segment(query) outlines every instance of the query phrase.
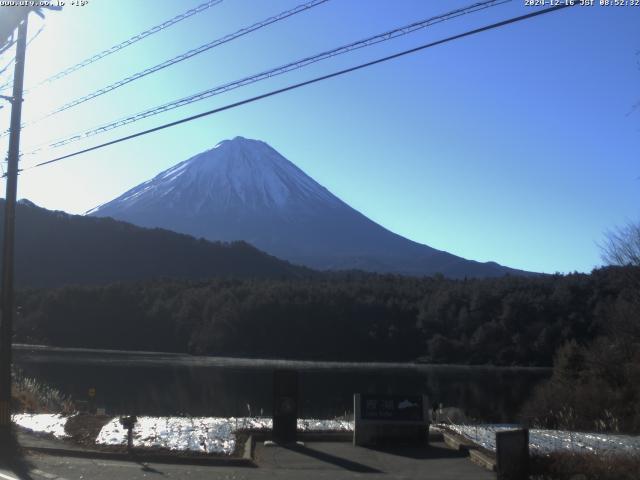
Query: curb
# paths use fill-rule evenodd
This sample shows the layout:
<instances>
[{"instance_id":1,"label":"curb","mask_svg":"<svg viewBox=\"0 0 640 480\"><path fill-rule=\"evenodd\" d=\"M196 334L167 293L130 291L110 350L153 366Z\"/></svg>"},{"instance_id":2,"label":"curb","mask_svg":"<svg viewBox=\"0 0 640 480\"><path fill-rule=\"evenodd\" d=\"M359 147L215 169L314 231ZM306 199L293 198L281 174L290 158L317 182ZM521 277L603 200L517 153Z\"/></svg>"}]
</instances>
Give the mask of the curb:
<instances>
[{"instance_id":1,"label":"curb","mask_svg":"<svg viewBox=\"0 0 640 480\"><path fill-rule=\"evenodd\" d=\"M245 440L244 450L242 458L244 460L252 463L253 465L254 452L254 448L255 442L253 436L254 435L249 435L246 441Z\"/></svg>"},{"instance_id":2,"label":"curb","mask_svg":"<svg viewBox=\"0 0 640 480\"><path fill-rule=\"evenodd\" d=\"M450 448L467 454L470 461L488 470L493 472L497 471L496 466L496 461L495 456L488 452L484 451L481 447L470 440L456 433L449 431L443 431L442 433L445 444Z\"/></svg>"},{"instance_id":3,"label":"curb","mask_svg":"<svg viewBox=\"0 0 640 480\"><path fill-rule=\"evenodd\" d=\"M467 452L470 450L476 449L477 447L474 443L460 436L450 432L444 431L442 433L445 444L449 447L455 450Z\"/></svg>"},{"instance_id":4,"label":"curb","mask_svg":"<svg viewBox=\"0 0 640 480\"><path fill-rule=\"evenodd\" d=\"M488 470L493 472L497 471L495 458L479 450L469 450L469 457L472 462Z\"/></svg>"},{"instance_id":5,"label":"curb","mask_svg":"<svg viewBox=\"0 0 640 480\"><path fill-rule=\"evenodd\" d=\"M227 458L221 457L192 456L186 455L170 455L159 453L149 452L138 450L131 453L121 452L112 452L92 450L76 450L59 448L41 447L22 447L24 451L56 456L95 459L129 461L148 463L181 464L188 465L217 466L230 466L256 468L252 460L252 450L251 445L247 454L247 446L252 440L250 436L245 444L243 456Z\"/></svg>"},{"instance_id":6,"label":"curb","mask_svg":"<svg viewBox=\"0 0 640 480\"><path fill-rule=\"evenodd\" d=\"M155 452L151 450L137 449L130 453L125 451L114 451L48 446L21 445L22 451L55 456L93 459L175 464L211 466L230 466L250 468L255 468L254 455L256 442L265 440L271 436L271 432L255 432L247 432L242 455L234 457L195 455L184 453L168 454L161 452ZM306 441L351 441L353 432L305 432L300 435Z\"/></svg>"}]
</instances>

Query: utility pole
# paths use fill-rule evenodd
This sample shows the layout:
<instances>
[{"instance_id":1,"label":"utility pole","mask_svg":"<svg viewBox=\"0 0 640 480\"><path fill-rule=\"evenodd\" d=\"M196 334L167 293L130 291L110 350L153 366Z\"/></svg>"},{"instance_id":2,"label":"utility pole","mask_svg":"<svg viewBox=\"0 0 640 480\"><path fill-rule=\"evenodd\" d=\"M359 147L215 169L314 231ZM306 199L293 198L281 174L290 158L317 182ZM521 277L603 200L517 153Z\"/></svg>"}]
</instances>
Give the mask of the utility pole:
<instances>
[{"instance_id":1,"label":"utility pole","mask_svg":"<svg viewBox=\"0 0 640 480\"><path fill-rule=\"evenodd\" d=\"M4 215L4 238L2 256L2 266L0 336L0 442L10 441L11 431L11 374L14 300L14 287L13 283L14 271L15 219L20 136L24 72L27 35L27 13L18 25L18 32L14 75L13 94L10 99L12 106L11 115L6 192Z\"/></svg>"}]
</instances>

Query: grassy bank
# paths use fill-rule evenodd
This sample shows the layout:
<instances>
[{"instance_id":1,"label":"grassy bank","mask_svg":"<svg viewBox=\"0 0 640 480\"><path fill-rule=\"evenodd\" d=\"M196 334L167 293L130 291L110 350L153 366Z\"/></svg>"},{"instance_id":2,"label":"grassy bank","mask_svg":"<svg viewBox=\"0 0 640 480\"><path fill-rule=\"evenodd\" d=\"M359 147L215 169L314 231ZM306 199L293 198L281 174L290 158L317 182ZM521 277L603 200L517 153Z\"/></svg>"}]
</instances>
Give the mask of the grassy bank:
<instances>
[{"instance_id":1,"label":"grassy bank","mask_svg":"<svg viewBox=\"0 0 640 480\"><path fill-rule=\"evenodd\" d=\"M12 411L16 412L35 413L52 413L71 414L76 410L75 406L71 398L63 394L58 390L50 386L35 379L24 376L22 372L15 370L12 374Z\"/></svg>"}]
</instances>

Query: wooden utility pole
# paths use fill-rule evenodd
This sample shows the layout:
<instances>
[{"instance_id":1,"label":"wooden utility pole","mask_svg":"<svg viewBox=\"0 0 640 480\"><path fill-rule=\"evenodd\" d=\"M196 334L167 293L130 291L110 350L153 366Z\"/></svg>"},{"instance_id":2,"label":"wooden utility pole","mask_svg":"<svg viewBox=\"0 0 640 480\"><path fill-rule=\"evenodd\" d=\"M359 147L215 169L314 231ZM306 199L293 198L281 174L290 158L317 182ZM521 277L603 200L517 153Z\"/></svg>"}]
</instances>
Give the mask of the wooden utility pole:
<instances>
[{"instance_id":1,"label":"wooden utility pole","mask_svg":"<svg viewBox=\"0 0 640 480\"><path fill-rule=\"evenodd\" d=\"M15 218L20 137L24 72L27 35L27 13L18 25L18 32L14 75L13 94L10 100L12 105L9 142L6 193L4 213L4 236L2 256L2 266L0 336L0 440L9 440L11 430L11 373L12 351L14 296L14 256L15 234Z\"/></svg>"}]
</instances>

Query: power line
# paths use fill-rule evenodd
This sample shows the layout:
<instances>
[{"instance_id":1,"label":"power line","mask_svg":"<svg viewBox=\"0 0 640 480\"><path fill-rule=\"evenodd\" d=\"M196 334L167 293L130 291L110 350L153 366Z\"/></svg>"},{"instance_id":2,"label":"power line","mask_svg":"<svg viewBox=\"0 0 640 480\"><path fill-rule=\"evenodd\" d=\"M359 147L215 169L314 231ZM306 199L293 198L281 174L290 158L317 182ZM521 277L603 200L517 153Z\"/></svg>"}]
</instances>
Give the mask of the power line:
<instances>
[{"instance_id":1,"label":"power line","mask_svg":"<svg viewBox=\"0 0 640 480\"><path fill-rule=\"evenodd\" d=\"M139 79L197 55L255 31L282 20L327 2L328 0L311 0L292 9L287 10L225 36L212 41L158 64L136 73L77 99L67 103L51 112L40 119L38 121L69 109Z\"/></svg>"},{"instance_id":2,"label":"power line","mask_svg":"<svg viewBox=\"0 0 640 480\"><path fill-rule=\"evenodd\" d=\"M43 24L39 29L27 42L27 47L37 38L44 29L46 24ZM13 64L15 60L15 55L5 66L0 69L0 75L1 75ZM9 85L11 82L9 82L4 85L0 86L0 90L1 90L5 88L5 86Z\"/></svg>"},{"instance_id":3,"label":"power line","mask_svg":"<svg viewBox=\"0 0 640 480\"><path fill-rule=\"evenodd\" d=\"M297 14L324 3L330 0L313 0L311 1L263 20L240 30L191 50L159 64L127 77L68 103L47 114L32 121L28 122L22 124L22 128L29 127L55 115L97 97L112 91L127 84L175 64L240 37ZM0 134L0 139L8 134L8 129Z\"/></svg>"},{"instance_id":4,"label":"power line","mask_svg":"<svg viewBox=\"0 0 640 480\"><path fill-rule=\"evenodd\" d=\"M5 71L14 63L15 59L15 57L13 57L4 67L0 68L0 75L4 74ZM11 80L10 80L4 84L0 89L1 91L3 88L3 87L11 84Z\"/></svg>"},{"instance_id":5,"label":"power line","mask_svg":"<svg viewBox=\"0 0 640 480\"><path fill-rule=\"evenodd\" d=\"M32 88L38 87L47 83L51 83L97 61L121 50L143 39L204 11L222 2L224 0L210 0L200 5L148 29L132 37L82 61L62 71L43 80ZM9 86L2 88L9 88Z\"/></svg>"},{"instance_id":6,"label":"power line","mask_svg":"<svg viewBox=\"0 0 640 480\"><path fill-rule=\"evenodd\" d=\"M16 39L12 39L5 44L1 46L0 47L0 55L1 55L10 48L16 43Z\"/></svg>"},{"instance_id":7,"label":"power line","mask_svg":"<svg viewBox=\"0 0 640 480\"><path fill-rule=\"evenodd\" d=\"M336 77L424 50L439 45L490 30L577 5L578 3L564 4L540 10L524 15L512 18L429 43L391 55L315 78L243 100L221 107L152 128L62 156L33 165L25 170L36 168L54 163L82 154L93 151L181 124L218 113L289 91Z\"/></svg>"},{"instance_id":8,"label":"power line","mask_svg":"<svg viewBox=\"0 0 640 480\"><path fill-rule=\"evenodd\" d=\"M302 68L320 61L402 36L447 20L505 3L512 0L487 0L440 15L416 22L314 55L247 77L214 87L198 93L134 114L51 143L49 147L57 148L95 135L100 134L143 119L227 92L234 89Z\"/></svg>"}]
</instances>

